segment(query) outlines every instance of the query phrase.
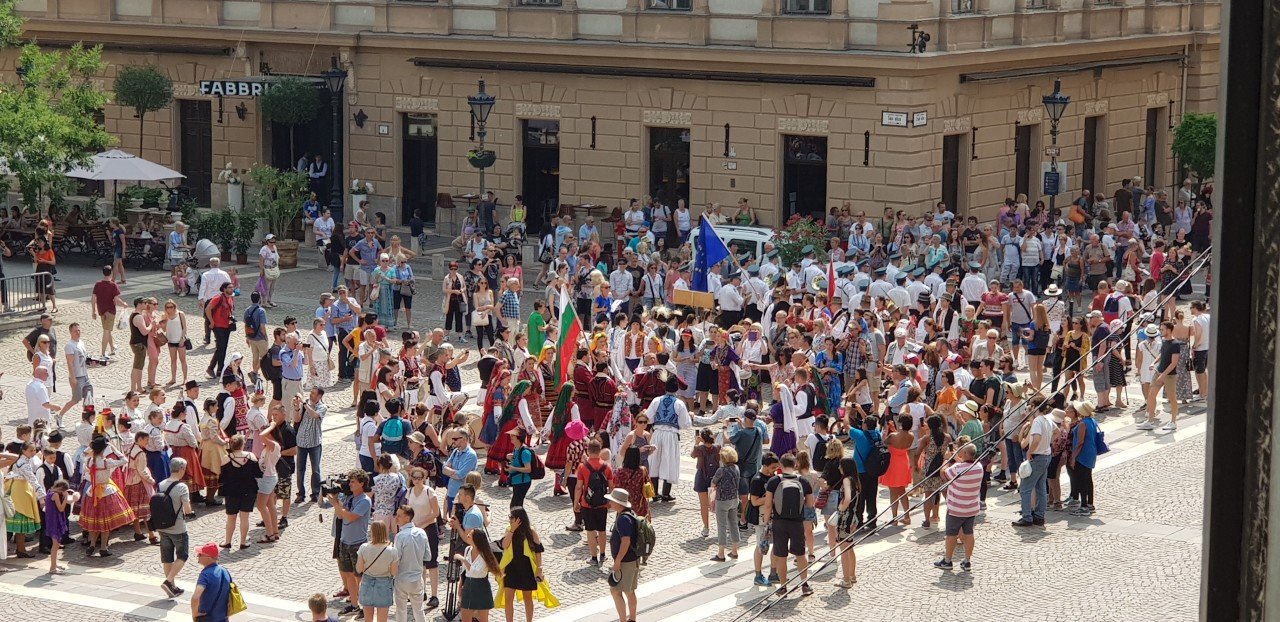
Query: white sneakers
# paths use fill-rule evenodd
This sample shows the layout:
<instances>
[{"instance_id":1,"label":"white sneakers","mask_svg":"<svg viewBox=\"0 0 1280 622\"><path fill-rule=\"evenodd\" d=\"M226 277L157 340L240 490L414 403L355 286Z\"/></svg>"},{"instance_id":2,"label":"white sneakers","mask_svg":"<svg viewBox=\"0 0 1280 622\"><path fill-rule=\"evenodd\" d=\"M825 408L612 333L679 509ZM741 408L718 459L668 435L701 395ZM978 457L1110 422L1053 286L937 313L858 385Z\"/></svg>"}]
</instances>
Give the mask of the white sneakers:
<instances>
[{"instance_id":1,"label":"white sneakers","mask_svg":"<svg viewBox=\"0 0 1280 622\"><path fill-rule=\"evenodd\" d=\"M1163 426L1162 429L1166 431L1176 431L1177 427L1176 422L1171 421Z\"/></svg>"},{"instance_id":2,"label":"white sneakers","mask_svg":"<svg viewBox=\"0 0 1280 622\"><path fill-rule=\"evenodd\" d=\"M1157 421L1143 421L1135 426L1137 430L1145 430L1149 431L1155 429Z\"/></svg>"}]
</instances>

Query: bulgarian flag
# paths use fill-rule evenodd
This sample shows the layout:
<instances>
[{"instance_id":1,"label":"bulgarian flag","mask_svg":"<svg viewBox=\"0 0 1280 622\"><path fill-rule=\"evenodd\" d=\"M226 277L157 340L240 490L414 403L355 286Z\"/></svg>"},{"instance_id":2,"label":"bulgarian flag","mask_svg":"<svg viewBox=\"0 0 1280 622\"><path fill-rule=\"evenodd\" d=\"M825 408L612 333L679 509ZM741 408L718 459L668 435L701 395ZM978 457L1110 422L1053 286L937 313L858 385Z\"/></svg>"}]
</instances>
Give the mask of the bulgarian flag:
<instances>
[{"instance_id":1,"label":"bulgarian flag","mask_svg":"<svg viewBox=\"0 0 1280 622\"><path fill-rule=\"evenodd\" d=\"M560 386L571 378L570 369L582 332L581 324L578 319L575 307L571 302L571 298L567 289L562 287L559 299L559 334L556 353L557 361L557 374L555 386Z\"/></svg>"}]
</instances>

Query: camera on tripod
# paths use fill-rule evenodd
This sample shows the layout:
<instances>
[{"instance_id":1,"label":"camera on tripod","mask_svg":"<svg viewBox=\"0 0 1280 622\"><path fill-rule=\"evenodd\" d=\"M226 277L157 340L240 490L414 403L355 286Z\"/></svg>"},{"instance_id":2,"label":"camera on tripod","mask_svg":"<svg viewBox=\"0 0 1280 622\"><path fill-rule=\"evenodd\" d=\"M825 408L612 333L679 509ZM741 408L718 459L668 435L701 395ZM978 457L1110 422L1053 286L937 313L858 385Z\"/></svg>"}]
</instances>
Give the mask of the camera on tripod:
<instances>
[{"instance_id":1,"label":"camera on tripod","mask_svg":"<svg viewBox=\"0 0 1280 622\"><path fill-rule=\"evenodd\" d=\"M321 493L326 496L335 494L339 494L348 496L352 495L352 491L350 483L350 475L347 473L328 475L320 484Z\"/></svg>"}]
</instances>

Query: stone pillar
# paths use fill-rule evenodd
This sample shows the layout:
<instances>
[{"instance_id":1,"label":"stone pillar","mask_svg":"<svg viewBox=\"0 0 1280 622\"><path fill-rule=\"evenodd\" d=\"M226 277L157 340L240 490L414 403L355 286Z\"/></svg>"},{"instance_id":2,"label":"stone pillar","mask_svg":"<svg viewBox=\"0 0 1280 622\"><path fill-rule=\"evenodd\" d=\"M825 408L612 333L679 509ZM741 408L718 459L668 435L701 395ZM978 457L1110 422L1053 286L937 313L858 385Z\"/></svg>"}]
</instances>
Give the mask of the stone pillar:
<instances>
[{"instance_id":1,"label":"stone pillar","mask_svg":"<svg viewBox=\"0 0 1280 622\"><path fill-rule=\"evenodd\" d=\"M1213 235L1214 248L1211 339L1209 416L1200 618L1208 620L1267 620L1280 616L1280 572L1270 576L1268 562L1280 539L1269 540L1269 520L1280 502L1280 492L1274 491L1277 454L1274 449L1276 423L1275 400L1277 365L1277 306L1280 296L1280 221L1273 217L1280 205L1280 110L1273 104L1280 95L1280 86L1273 79L1280 67L1280 7L1270 3L1245 0L1224 7L1226 56L1221 66L1231 76L1222 80L1223 101L1218 148L1217 201Z\"/></svg>"}]
</instances>

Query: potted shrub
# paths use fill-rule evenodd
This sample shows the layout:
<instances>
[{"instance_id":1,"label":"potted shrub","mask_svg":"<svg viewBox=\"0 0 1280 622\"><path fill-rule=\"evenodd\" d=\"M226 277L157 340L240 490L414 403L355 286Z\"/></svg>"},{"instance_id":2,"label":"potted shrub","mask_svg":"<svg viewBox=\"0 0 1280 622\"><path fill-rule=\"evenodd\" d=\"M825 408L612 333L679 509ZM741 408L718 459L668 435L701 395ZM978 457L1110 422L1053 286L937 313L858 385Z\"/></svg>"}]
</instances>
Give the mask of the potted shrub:
<instances>
[{"instance_id":1,"label":"potted shrub","mask_svg":"<svg viewBox=\"0 0 1280 622\"><path fill-rule=\"evenodd\" d=\"M232 250L235 255L236 264L243 265L248 264L248 252L254 240L258 223L258 214L251 210L232 211L228 210L230 227L233 231Z\"/></svg>"},{"instance_id":2,"label":"potted shrub","mask_svg":"<svg viewBox=\"0 0 1280 622\"><path fill-rule=\"evenodd\" d=\"M467 160L474 168L483 169L491 167L496 162L496 152L492 150L470 150L467 154Z\"/></svg>"},{"instance_id":3,"label":"potted shrub","mask_svg":"<svg viewBox=\"0 0 1280 622\"><path fill-rule=\"evenodd\" d=\"M253 182L250 198L253 213L264 221L267 231L276 235L280 268L293 268L297 266L298 241L289 235L292 226L302 215L302 206L308 196L308 180L305 173L291 170L281 170L266 166L250 169L249 175Z\"/></svg>"}]
</instances>

